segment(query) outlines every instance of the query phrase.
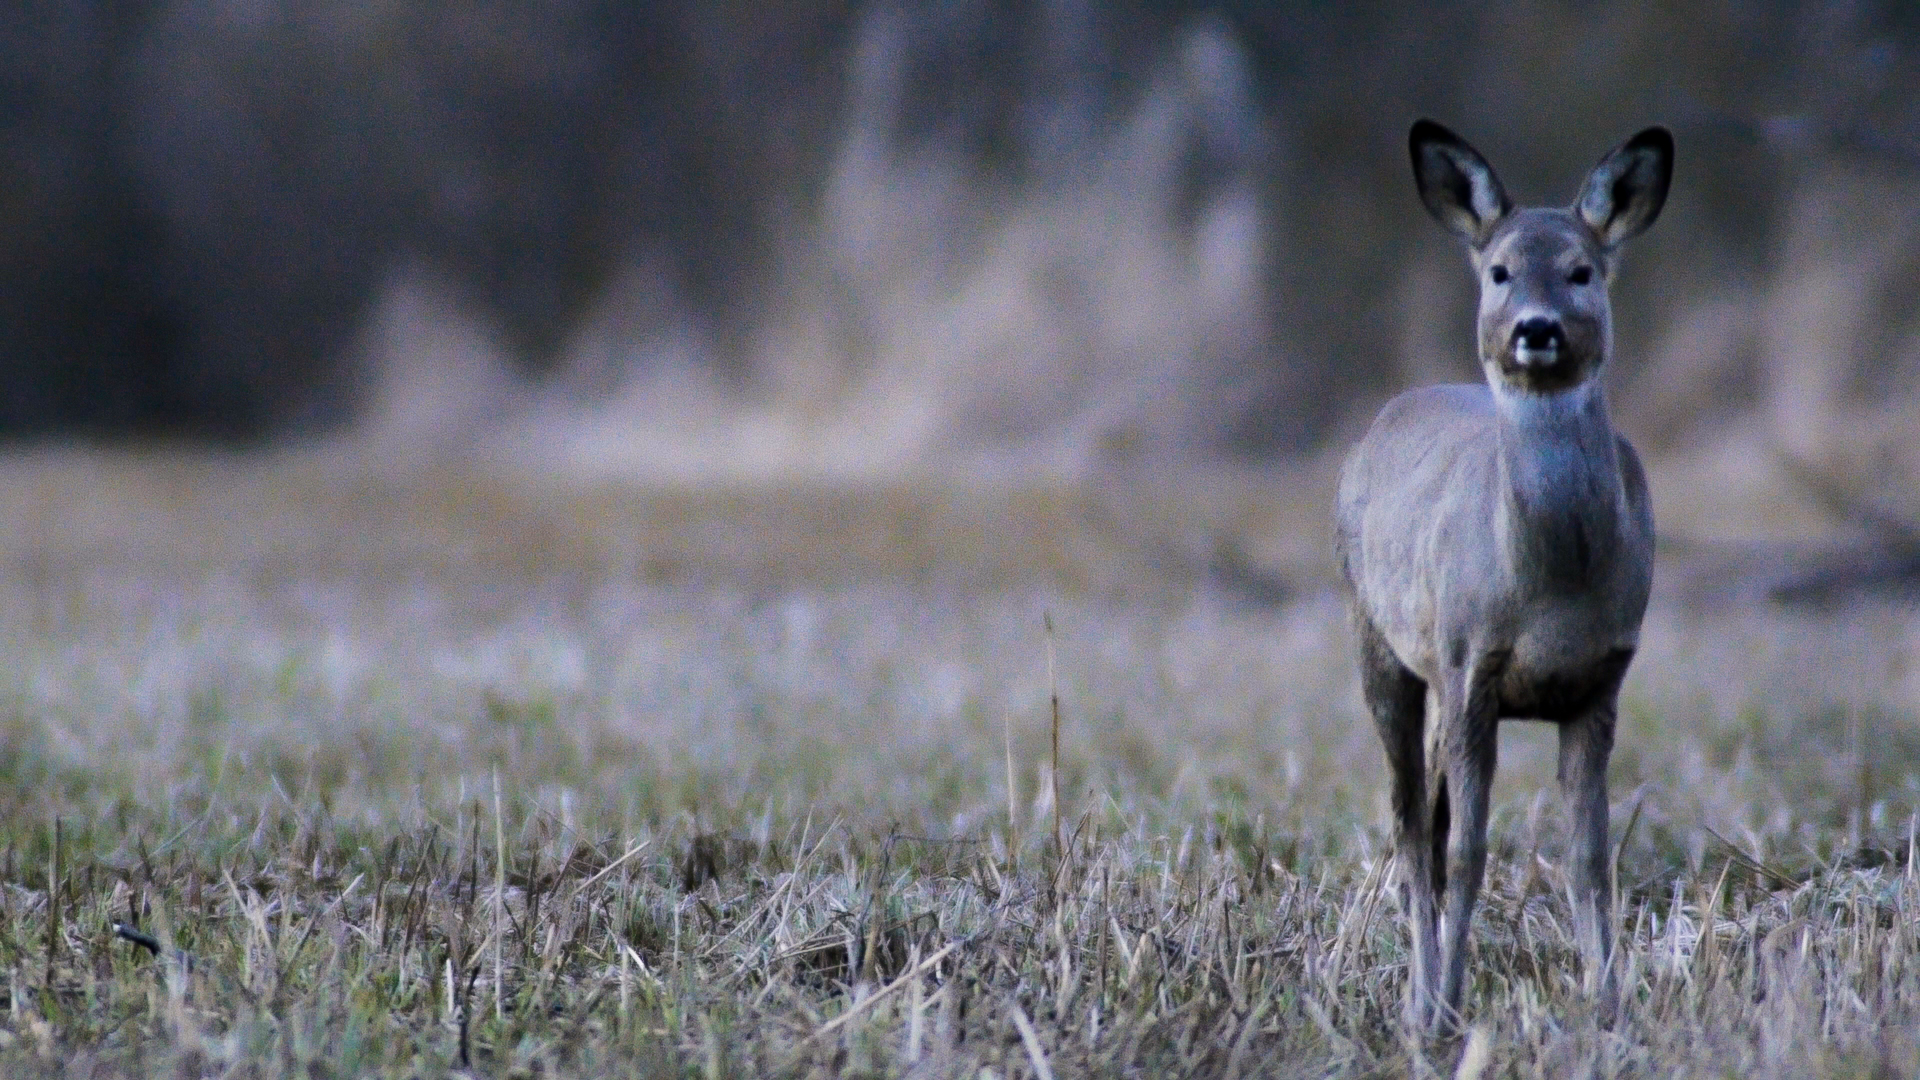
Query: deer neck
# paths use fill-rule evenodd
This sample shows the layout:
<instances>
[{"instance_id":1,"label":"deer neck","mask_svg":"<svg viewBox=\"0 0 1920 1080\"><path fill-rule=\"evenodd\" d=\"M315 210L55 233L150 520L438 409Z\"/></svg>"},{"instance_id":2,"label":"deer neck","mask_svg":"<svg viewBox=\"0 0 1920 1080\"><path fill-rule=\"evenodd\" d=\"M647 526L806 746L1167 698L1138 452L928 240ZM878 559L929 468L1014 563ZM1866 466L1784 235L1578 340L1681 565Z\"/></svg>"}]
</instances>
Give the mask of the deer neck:
<instances>
[{"instance_id":1,"label":"deer neck","mask_svg":"<svg viewBox=\"0 0 1920 1080\"><path fill-rule=\"evenodd\" d=\"M1604 393L1596 378L1566 390L1545 395L1495 385L1501 491L1495 525L1516 579L1551 590L1583 588L1606 570L1617 550L1624 503L1616 436L1608 415Z\"/></svg>"}]
</instances>

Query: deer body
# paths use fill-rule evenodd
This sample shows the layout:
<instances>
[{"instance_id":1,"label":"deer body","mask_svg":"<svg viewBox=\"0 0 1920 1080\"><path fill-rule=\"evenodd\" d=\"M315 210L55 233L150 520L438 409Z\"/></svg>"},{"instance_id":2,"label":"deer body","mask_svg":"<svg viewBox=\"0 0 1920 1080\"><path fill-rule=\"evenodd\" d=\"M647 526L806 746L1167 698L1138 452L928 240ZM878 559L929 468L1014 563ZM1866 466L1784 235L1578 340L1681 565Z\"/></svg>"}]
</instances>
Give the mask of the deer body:
<instances>
[{"instance_id":1,"label":"deer body","mask_svg":"<svg viewBox=\"0 0 1920 1080\"><path fill-rule=\"evenodd\" d=\"M1600 162L1572 209L1515 209L1478 152L1443 128L1422 120L1410 135L1417 184L1431 213L1466 242L1482 287L1478 339L1486 384L1437 386L1409 391L1390 402L1349 457L1341 477L1336 512L1336 551L1352 594L1364 694L1388 755L1403 897L1415 926L1408 1018L1417 1026L1455 1022L1462 1001L1468 930L1485 867L1487 814L1499 719L1539 719L1560 725L1560 776L1571 814L1574 923L1590 984L1610 1003L1612 994L1605 771L1612 744L1618 687L1636 648L1651 581L1653 523L1644 474L1634 450L1612 428L1599 376L1611 352L1611 319L1606 290L1619 244L1651 225L1665 196L1672 160L1671 138L1660 128L1640 133Z\"/></svg>"},{"instance_id":2,"label":"deer body","mask_svg":"<svg viewBox=\"0 0 1920 1080\"><path fill-rule=\"evenodd\" d=\"M1509 709L1522 708L1526 684L1572 681L1613 650L1634 648L1650 585L1650 563L1632 556L1651 547L1652 520L1638 457L1608 423L1604 398L1596 384L1545 402L1503 398L1486 386L1448 385L1410 391L1386 407L1342 477L1341 522L1357 591L1364 581L1366 612L1398 658L1428 685L1441 682L1460 654L1506 648ZM1554 719L1539 713L1508 714Z\"/></svg>"}]
</instances>

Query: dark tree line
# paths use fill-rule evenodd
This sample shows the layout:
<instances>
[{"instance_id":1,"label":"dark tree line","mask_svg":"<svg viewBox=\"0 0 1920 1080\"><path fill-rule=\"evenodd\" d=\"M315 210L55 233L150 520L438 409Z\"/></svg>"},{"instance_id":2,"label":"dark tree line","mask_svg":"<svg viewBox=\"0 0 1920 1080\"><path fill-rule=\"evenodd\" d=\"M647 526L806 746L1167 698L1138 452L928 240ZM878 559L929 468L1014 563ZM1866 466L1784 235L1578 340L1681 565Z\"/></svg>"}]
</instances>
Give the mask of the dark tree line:
<instances>
[{"instance_id":1,"label":"dark tree line","mask_svg":"<svg viewBox=\"0 0 1920 1080\"><path fill-rule=\"evenodd\" d=\"M1208 200L1236 182L1257 189L1271 251L1249 303L1260 314L1214 363L1231 418L1220 438L1251 448L1310 444L1338 421L1327 403L1366 398L1398 380L1408 270L1438 257L1407 194L1402 133L1413 115L1438 115L1488 149L1528 198L1567 196L1567 167L1643 123L1668 122L1682 139L1675 238L1651 248L1635 278L1661 284L1622 296L1629 325L1659 327L1677 307L1730 281L1763 281L1778 258L1784 208L1819 163L1907 178L1920 137L1920 17L1910 5L1484 4L1457 2L1364 12L1337 5L1064 0L789 4L495 0L471 4L275 0L233 5L139 0L27 0L0 18L0 435L182 433L237 441L327 428L351 419L368 383L351 346L372 299L397 266L425 265L451 283L535 377L610 276L640 259L714 367L747 379L752 335L783 302L831 307L841 366L858 369L877 309L856 275L832 269L821 201L858 130L881 159L937 158L982 207L1093 177L1183 41L1229 42L1223 73L1197 55L1160 188L1172 244L1197 243ZM908 255L925 264L970 258L980 222L954 221L950 241ZM1882 284L1894 342L1914 334L1911 283Z\"/></svg>"}]
</instances>

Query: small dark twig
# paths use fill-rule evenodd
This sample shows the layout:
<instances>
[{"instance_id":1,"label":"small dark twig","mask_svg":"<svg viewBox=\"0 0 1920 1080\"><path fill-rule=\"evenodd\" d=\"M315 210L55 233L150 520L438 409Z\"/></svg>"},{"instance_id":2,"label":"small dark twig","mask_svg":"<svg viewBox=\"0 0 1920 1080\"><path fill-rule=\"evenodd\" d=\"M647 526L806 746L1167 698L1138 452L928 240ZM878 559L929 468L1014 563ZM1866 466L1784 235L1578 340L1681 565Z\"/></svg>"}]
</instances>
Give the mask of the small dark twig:
<instances>
[{"instance_id":1,"label":"small dark twig","mask_svg":"<svg viewBox=\"0 0 1920 1080\"><path fill-rule=\"evenodd\" d=\"M1781 888L1795 889L1804 883L1784 871L1770 865L1751 855L1710 827L1703 826L1706 832L1731 855L1731 861L1740 865L1756 876L1769 879Z\"/></svg>"},{"instance_id":2,"label":"small dark twig","mask_svg":"<svg viewBox=\"0 0 1920 1080\"><path fill-rule=\"evenodd\" d=\"M134 925L116 921L108 924L117 937L149 951L152 956L157 958L168 952L157 938L142 931ZM194 956L183 949L172 949L171 957L184 971L192 971L195 966Z\"/></svg>"},{"instance_id":3,"label":"small dark twig","mask_svg":"<svg viewBox=\"0 0 1920 1080\"><path fill-rule=\"evenodd\" d=\"M49 916L46 944L45 985L50 991L55 981L56 963L60 943L62 914L61 909L63 876L62 867L62 821L56 814L54 821L51 853L48 872L48 894Z\"/></svg>"},{"instance_id":4,"label":"small dark twig","mask_svg":"<svg viewBox=\"0 0 1920 1080\"><path fill-rule=\"evenodd\" d=\"M1080 844L1080 838L1090 821L1093 810L1089 809L1083 812L1071 833L1066 836L1064 847L1068 854L1078 851ZM1067 870L1071 864L1065 856L1056 862L1053 875L1049 885L1050 892L1056 893L1064 891L1067 886Z\"/></svg>"},{"instance_id":5,"label":"small dark twig","mask_svg":"<svg viewBox=\"0 0 1920 1080\"><path fill-rule=\"evenodd\" d=\"M1059 788L1061 708L1055 669L1054 629L1050 611L1043 613L1046 647L1051 725L1051 743L1052 759L1050 775L1056 861L1064 862L1067 856L1062 821Z\"/></svg>"},{"instance_id":6,"label":"small dark twig","mask_svg":"<svg viewBox=\"0 0 1920 1080\"><path fill-rule=\"evenodd\" d=\"M163 951L160 942L155 938L127 924L116 921L110 924L112 930L120 938L147 949L153 956L159 956Z\"/></svg>"},{"instance_id":7,"label":"small dark twig","mask_svg":"<svg viewBox=\"0 0 1920 1080\"><path fill-rule=\"evenodd\" d=\"M482 966L476 962L472 967L461 997L460 1008L459 1041L459 1062L463 1070L471 1070L470 1043L470 1008L472 991Z\"/></svg>"}]
</instances>

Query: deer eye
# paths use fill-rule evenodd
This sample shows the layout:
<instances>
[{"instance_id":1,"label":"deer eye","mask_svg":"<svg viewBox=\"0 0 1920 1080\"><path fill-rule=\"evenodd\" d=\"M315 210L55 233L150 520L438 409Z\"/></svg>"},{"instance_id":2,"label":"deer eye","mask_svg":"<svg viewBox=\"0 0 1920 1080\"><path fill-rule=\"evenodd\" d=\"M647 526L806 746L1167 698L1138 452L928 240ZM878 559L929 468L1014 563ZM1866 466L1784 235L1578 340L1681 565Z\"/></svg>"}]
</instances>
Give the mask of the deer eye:
<instances>
[{"instance_id":1,"label":"deer eye","mask_svg":"<svg viewBox=\"0 0 1920 1080\"><path fill-rule=\"evenodd\" d=\"M1592 279L1592 267L1583 265L1575 268L1568 274L1568 279L1571 284L1578 286L1588 285Z\"/></svg>"},{"instance_id":2,"label":"deer eye","mask_svg":"<svg viewBox=\"0 0 1920 1080\"><path fill-rule=\"evenodd\" d=\"M1490 271L1490 279L1494 284L1498 285L1507 283L1510 277L1508 269L1503 265L1495 264Z\"/></svg>"}]
</instances>

